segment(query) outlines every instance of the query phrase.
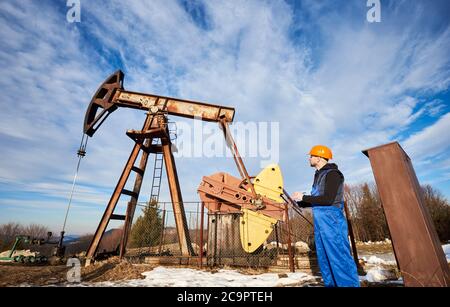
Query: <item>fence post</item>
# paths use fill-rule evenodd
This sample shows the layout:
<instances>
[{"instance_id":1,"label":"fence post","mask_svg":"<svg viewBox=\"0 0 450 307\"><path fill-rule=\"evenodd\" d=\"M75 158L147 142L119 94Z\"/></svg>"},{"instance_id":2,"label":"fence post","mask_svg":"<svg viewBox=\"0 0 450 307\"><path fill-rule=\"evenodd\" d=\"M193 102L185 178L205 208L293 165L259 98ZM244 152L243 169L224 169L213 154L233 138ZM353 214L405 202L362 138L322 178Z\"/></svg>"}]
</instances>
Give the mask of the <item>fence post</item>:
<instances>
[{"instance_id":1,"label":"fence post","mask_svg":"<svg viewBox=\"0 0 450 307\"><path fill-rule=\"evenodd\" d=\"M354 235L351 221L350 217L350 213L346 201L344 201L344 205L345 213L347 221L348 229L349 234L352 247L352 251L354 260L357 268L358 269L358 273L362 273L362 269L359 263L357 251L356 244L354 237Z\"/></svg>"},{"instance_id":2,"label":"fence post","mask_svg":"<svg viewBox=\"0 0 450 307\"><path fill-rule=\"evenodd\" d=\"M163 243L164 237L165 221L165 209L163 209L162 222L162 228L160 240L159 252L158 253L160 257L161 255L161 251Z\"/></svg>"},{"instance_id":3,"label":"fence post","mask_svg":"<svg viewBox=\"0 0 450 307\"><path fill-rule=\"evenodd\" d=\"M200 231L200 239L199 254L200 268L202 268L203 256L203 237L204 219L204 204L202 201L201 208L201 214Z\"/></svg>"},{"instance_id":4,"label":"fence post","mask_svg":"<svg viewBox=\"0 0 450 307\"><path fill-rule=\"evenodd\" d=\"M295 272L293 255L292 251L291 240L291 233L289 219L289 215L288 206L287 203L285 207L286 217L286 225L288 237L288 246L289 264L290 270L291 272Z\"/></svg>"}]
</instances>

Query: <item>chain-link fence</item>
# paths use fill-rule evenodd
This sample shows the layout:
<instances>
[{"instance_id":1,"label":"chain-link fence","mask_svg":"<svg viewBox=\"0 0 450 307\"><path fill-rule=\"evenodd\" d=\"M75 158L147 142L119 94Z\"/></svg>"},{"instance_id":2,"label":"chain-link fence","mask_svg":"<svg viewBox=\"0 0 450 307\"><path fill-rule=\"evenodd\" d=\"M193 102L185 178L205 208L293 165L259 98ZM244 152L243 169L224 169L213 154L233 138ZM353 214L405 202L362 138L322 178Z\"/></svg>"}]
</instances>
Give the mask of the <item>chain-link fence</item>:
<instances>
[{"instance_id":1,"label":"chain-link fence","mask_svg":"<svg viewBox=\"0 0 450 307\"><path fill-rule=\"evenodd\" d=\"M183 215L179 213L175 214L171 203L160 202L156 205L140 204L137 206L127 245L127 257L137 257L142 258L156 256L196 257L199 253L200 229L200 209L189 210L185 210L185 219L186 229L181 229L181 235L177 228L177 221L182 219ZM182 250L189 250L188 241L192 247L191 253ZM189 203L191 208L199 203ZM184 243L184 237L189 238ZM188 235L184 236L183 232Z\"/></svg>"},{"instance_id":2,"label":"chain-link fence","mask_svg":"<svg viewBox=\"0 0 450 307\"><path fill-rule=\"evenodd\" d=\"M246 251L244 247L246 243L241 234L241 227L243 212L238 210L234 212L208 212L206 208L202 208L202 202L184 202L185 214L187 229L177 229L177 219L182 220L182 214L174 214L174 208L170 202L164 203L160 202L156 205L141 204L137 206L135 215L128 241L126 256L131 259L135 259L149 263L156 262L160 263L201 264L205 266L242 266L258 268L263 267L276 267L289 268L292 264L295 268L310 267L315 258L314 253L313 231L311 214L306 210L302 215L290 210L288 219L285 211L283 221L278 221L263 232L257 236L263 236L263 243L251 252ZM189 242L192 249L188 248Z\"/></svg>"}]
</instances>

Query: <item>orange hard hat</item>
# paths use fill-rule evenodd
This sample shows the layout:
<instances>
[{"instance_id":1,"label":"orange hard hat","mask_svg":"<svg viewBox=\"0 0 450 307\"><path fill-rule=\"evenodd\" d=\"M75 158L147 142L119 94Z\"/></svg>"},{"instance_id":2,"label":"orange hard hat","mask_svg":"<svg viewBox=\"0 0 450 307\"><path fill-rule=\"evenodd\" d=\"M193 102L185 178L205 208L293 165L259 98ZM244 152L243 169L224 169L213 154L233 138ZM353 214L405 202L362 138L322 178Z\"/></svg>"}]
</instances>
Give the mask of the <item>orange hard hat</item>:
<instances>
[{"instance_id":1,"label":"orange hard hat","mask_svg":"<svg viewBox=\"0 0 450 307\"><path fill-rule=\"evenodd\" d=\"M313 146L309 153L310 155L315 156L321 157L330 160L328 159L332 159L332 150L327 147L323 145L315 145L317 146Z\"/></svg>"}]
</instances>

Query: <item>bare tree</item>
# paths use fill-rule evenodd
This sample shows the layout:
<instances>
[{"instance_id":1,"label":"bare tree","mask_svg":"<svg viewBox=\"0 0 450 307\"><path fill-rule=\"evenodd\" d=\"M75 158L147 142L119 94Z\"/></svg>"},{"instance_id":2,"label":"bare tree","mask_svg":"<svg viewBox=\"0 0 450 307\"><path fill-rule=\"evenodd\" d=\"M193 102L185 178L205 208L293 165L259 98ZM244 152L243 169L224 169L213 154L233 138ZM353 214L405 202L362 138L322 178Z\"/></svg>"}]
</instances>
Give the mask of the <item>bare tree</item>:
<instances>
[{"instance_id":1,"label":"bare tree","mask_svg":"<svg viewBox=\"0 0 450 307\"><path fill-rule=\"evenodd\" d=\"M17 236L22 235L29 236L37 239L46 238L49 228L45 226L36 224L32 224L24 226L19 223L11 222L9 223L0 225L0 249L1 251L9 249L12 245L16 237Z\"/></svg>"},{"instance_id":2,"label":"bare tree","mask_svg":"<svg viewBox=\"0 0 450 307\"><path fill-rule=\"evenodd\" d=\"M352 186L348 185L345 186L344 191L345 198L349 209L356 240L363 241L379 241L389 237L389 232L387 224L376 187L365 182L364 184Z\"/></svg>"},{"instance_id":3,"label":"bare tree","mask_svg":"<svg viewBox=\"0 0 450 307\"><path fill-rule=\"evenodd\" d=\"M447 199L443 197L441 193L429 185L424 185L426 186L422 186L422 193L424 200L425 204L428 209L437 231L439 237L442 242L447 242L450 238L450 205Z\"/></svg>"},{"instance_id":4,"label":"bare tree","mask_svg":"<svg viewBox=\"0 0 450 307\"><path fill-rule=\"evenodd\" d=\"M36 239L46 238L49 231L49 228L45 226L37 224L31 224L24 227L23 228L23 235L26 235L31 237L32 238L38 238Z\"/></svg>"}]
</instances>

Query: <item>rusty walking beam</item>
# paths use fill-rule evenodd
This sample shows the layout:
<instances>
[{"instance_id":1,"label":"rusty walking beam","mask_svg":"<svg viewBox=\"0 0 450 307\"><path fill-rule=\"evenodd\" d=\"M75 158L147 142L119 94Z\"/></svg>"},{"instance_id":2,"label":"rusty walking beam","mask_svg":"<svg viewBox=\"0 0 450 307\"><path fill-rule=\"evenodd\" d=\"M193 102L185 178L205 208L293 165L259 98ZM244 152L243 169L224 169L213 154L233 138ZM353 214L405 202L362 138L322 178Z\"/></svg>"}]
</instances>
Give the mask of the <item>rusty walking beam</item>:
<instances>
[{"instance_id":1,"label":"rusty walking beam","mask_svg":"<svg viewBox=\"0 0 450 307\"><path fill-rule=\"evenodd\" d=\"M228 122L232 122L234 117L234 108L200 102L150 94L127 91L123 90L123 81L124 75L122 71L118 70L106 79L106 81L102 84L94 95L87 110L84 123L84 131L87 135L92 136L107 117L119 107L124 107L147 111L154 113L161 111L167 112L168 114L192 119L197 118L204 121L217 122L222 119Z\"/></svg>"}]
</instances>

